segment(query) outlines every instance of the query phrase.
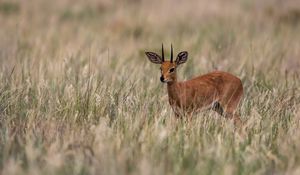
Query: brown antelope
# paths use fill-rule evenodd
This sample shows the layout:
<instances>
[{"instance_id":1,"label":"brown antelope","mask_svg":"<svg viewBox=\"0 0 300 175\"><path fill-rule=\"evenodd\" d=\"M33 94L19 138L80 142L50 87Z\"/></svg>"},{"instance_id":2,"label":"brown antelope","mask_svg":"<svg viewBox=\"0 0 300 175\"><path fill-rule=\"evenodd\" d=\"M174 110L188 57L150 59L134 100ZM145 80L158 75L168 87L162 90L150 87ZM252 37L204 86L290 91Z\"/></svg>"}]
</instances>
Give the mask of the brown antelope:
<instances>
[{"instance_id":1,"label":"brown antelope","mask_svg":"<svg viewBox=\"0 0 300 175\"><path fill-rule=\"evenodd\" d=\"M170 104L176 116L179 117L183 114L189 114L186 116L191 116L192 113L204 109L212 109L221 115L223 115L228 118L233 119L235 124L241 123L240 118L236 113L236 110L239 103L243 94L243 87L240 79L233 75L229 73L220 71L216 71L182 82L177 82L176 70L179 65L185 63L188 57L188 51L183 51L178 54L176 59L177 60L173 61L173 48L171 44L171 56L170 61L166 61L164 57L164 50L162 44L162 57L153 52L145 52L149 60L153 63L157 64L161 64L161 74L160 81L167 84L167 88L169 100L169 104Z\"/></svg>"}]
</instances>

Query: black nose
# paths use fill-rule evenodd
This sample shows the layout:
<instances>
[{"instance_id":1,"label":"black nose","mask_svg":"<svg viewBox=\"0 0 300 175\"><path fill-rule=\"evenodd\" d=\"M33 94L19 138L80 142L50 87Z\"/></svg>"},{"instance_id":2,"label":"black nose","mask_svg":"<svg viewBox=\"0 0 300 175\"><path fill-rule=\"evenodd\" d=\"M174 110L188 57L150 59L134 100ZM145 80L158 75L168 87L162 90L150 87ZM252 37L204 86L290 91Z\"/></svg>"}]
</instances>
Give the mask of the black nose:
<instances>
[{"instance_id":1,"label":"black nose","mask_svg":"<svg viewBox=\"0 0 300 175\"><path fill-rule=\"evenodd\" d=\"M160 78L161 83L162 82L164 82L164 77L162 75Z\"/></svg>"}]
</instances>

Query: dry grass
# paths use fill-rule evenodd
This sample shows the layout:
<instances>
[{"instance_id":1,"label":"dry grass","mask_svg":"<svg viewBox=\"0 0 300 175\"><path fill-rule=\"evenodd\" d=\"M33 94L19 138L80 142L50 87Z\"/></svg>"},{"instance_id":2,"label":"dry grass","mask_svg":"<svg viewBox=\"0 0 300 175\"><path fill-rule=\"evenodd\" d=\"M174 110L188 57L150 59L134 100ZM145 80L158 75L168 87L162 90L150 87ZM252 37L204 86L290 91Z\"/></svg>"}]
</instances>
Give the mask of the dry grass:
<instances>
[{"instance_id":1,"label":"dry grass","mask_svg":"<svg viewBox=\"0 0 300 175\"><path fill-rule=\"evenodd\" d=\"M101 0L75 1L62 0L46 1L31 0L33 1L1 0L0 6L0 174L6 175L19 174L191 174L300 174L300 74L300 7L298 2L269 0L264 2L243 0L217 1L145 1L136 0L118 1ZM166 46L173 43L176 51L185 50L189 51L190 58L178 73L182 80L217 69L231 72L242 79L245 90L245 95L241 109L242 119L247 122L240 134L234 131L233 123L210 112L204 112L194 116L193 122L176 121L168 104L165 86L159 82L159 68L148 61L144 54L144 50L159 51L162 41Z\"/></svg>"}]
</instances>

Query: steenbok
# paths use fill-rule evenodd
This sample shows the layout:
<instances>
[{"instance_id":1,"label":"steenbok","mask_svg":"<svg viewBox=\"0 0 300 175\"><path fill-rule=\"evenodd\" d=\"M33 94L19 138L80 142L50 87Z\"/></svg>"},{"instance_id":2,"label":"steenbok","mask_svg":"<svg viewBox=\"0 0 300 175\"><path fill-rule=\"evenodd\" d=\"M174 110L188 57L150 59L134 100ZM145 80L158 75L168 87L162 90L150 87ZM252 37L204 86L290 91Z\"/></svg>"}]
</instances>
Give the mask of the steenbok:
<instances>
[{"instance_id":1,"label":"steenbok","mask_svg":"<svg viewBox=\"0 0 300 175\"><path fill-rule=\"evenodd\" d=\"M235 76L229 73L220 71L216 71L203 75L194 78L183 82L178 82L177 79L176 70L179 65L185 63L188 57L188 52L184 51L180 52L177 56L176 60L173 62L173 48L171 44L171 56L170 61L166 61L164 57L164 50L162 44L162 57L153 52L145 52L148 58L151 62L156 64L160 64L161 73L160 82L167 83L167 87L169 102L177 118L186 115L190 117L193 112L197 112L204 109L211 109L224 116L228 118L233 120L236 125L241 123L240 117L236 114L236 110L243 94L243 88L241 80Z\"/></svg>"}]
</instances>

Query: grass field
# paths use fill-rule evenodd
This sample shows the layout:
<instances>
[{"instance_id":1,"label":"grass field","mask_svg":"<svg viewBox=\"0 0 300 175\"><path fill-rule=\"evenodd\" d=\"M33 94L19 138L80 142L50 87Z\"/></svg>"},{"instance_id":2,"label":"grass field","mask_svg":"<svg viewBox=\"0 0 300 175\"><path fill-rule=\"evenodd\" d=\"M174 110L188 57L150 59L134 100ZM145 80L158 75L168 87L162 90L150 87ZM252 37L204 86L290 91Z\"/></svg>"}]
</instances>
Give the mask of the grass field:
<instances>
[{"instance_id":1,"label":"grass field","mask_svg":"<svg viewBox=\"0 0 300 175\"><path fill-rule=\"evenodd\" d=\"M255 1L248 0L182 1L104 0L99 1L93 0L82 1L60 0L43 1L39 0L24 1L12 0L0 0L0 175L38 174L53 175L113 174L178 175L184 174L231 175L236 174L295 175L300 174L300 3L292 0L281 1L277 0ZM159 81L160 71L158 66L150 63L145 56L144 51L154 51L160 53L161 42L168 48L172 42L176 53L186 49L189 53L189 59L178 71L179 80L185 80L217 69L230 72L241 78L244 86L245 94L240 108L241 118L246 124L236 133L232 121L227 120L210 111L205 111L194 116L191 122L176 120L168 103L166 86Z\"/></svg>"}]
</instances>

